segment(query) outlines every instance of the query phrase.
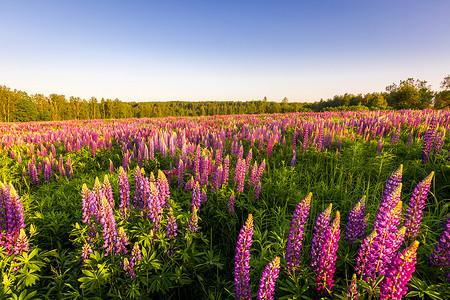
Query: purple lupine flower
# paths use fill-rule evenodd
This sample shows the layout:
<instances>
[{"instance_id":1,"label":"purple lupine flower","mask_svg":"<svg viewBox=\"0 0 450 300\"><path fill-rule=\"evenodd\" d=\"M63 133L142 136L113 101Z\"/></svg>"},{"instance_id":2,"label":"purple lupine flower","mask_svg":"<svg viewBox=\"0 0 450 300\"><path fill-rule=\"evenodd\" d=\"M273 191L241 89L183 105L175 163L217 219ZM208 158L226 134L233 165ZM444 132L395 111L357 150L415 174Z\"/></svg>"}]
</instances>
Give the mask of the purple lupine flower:
<instances>
[{"instance_id":1,"label":"purple lupine flower","mask_svg":"<svg viewBox=\"0 0 450 300\"><path fill-rule=\"evenodd\" d=\"M215 170L212 177L211 182L211 192L213 193L217 191L221 184L223 169L222 165L220 164Z\"/></svg>"},{"instance_id":2,"label":"purple lupine flower","mask_svg":"<svg viewBox=\"0 0 450 300\"><path fill-rule=\"evenodd\" d=\"M247 174L249 170L250 164L251 166L252 154L252 149L250 149L247 156L245 160L245 164L244 168L245 174Z\"/></svg>"},{"instance_id":3,"label":"purple lupine flower","mask_svg":"<svg viewBox=\"0 0 450 300\"><path fill-rule=\"evenodd\" d=\"M65 172L63 156L61 155L60 155L58 163L58 167L59 171L61 177L65 177L66 176L66 172Z\"/></svg>"},{"instance_id":4,"label":"purple lupine flower","mask_svg":"<svg viewBox=\"0 0 450 300\"><path fill-rule=\"evenodd\" d=\"M377 213L374 223L373 228L376 229L380 228L380 222L386 219L386 215L390 212L393 207L395 207L400 199L399 197L391 197L391 195L398 187L401 183L402 177L403 165L400 166L391 176L388 180L385 186L382 197L380 206Z\"/></svg>"},{"instance_id":5,"label":"purple lupine flower","mask_svg":"<svg viewBox=\"0 0 450 300\"><path fill-rule=\"evenodd\" d=\"M243 193L244 189L244 184L246 172L245 174L245 165L244 167L245 161L240 160L241 164L239 168L239 170L236 166L237 183L237 187L236 189L237 193Z\"/></svg>"},{"instance_id":6,"label":"purple lupine flower","mask_svg":"<svg viewBox=\"0 0 450 300\"><path fill-rule=\"evenodd\" d=\"M295 272L299 272L299 268L301 260L301 254L304 228L310 208L312 193L309 193L304 199L300 201L295 210L290 226L289 232L287 237L286 252L286 267L290 275Z\"/></svg>"},{"instance_id":7,"label":"purple lupine flower","mask_svg":"<svg viewBox=\"0 0 450 300\"><path fill-rule=\"evenodd\" d=\"M224 161L224 163L222 175L223 176L222 181L222 185L228 185L229 173L229 155L227 155Z\"/></svg>"},{"instance_id":8,"label":"purple lupine flower","mask_svg":"<svg viewBox=\"0 0 450 300\"><path fill-rule=\"evenodd\" d=\"M25 227L24 219L23 206L22 202L20 198L12 184L5 184L0 182L0 247L4 247L7 255L16 254L21 254L21 251L28 250L28 241L24 232L22 239L20 236Z\"/></svg>"},{"instance_id":9,"label":"purple lupine flower","mask_svg":"<svg viewBox=\"0 0 450 300\"><path fill-rule=\"evenodd\" d=\"M382 147L383 143L382 136L380 136L377 146L377 153L378 155L382 155Z\"/></svg>"},{"instance_id":10,"label":"purple lupine flower","mask_svg":"<svg viewBox=\"0 0 450 300\"><path fill-rule=\"evenodd\" d=\"M100 213L101 215L100 222L102 226L102 233L104 241L103 247L104 247L106 252L105 255L106 256L111 253L116 252L117 238L117 233L116 224L112 208L109 203L105 196L103 196L101 202L101 206Z\"/></svg>"},{"instance_id":11,"label":"purple lupine flower","mask_svg":"<svg viewBox=\"0 0 450 300\"><path fill-rule=\"evenodd\" d=\"M436 134L438 123L438 119L434 117L433 117L428 128L425 133L423 140L424 142L422 150L422 160L423 164L427 164L428 163L429 155L432 146L436 136Z\"/></svg>"},{"instance_id":12,"label":"purple lupine flower","mask_svg":"<svg viewBox=\"0 0 450 300\"><path fill-rule=\"evenodd\" d=\"M377 231L373 230L371 234L364 239L360 247L360 249L357 255L355 267L357 274L361 274L362 276L366 273L366 269L370 268L372 264L372 256L375 238L377 237Z\"/></svg>"},{"instance_id":13,"label":"purple lupine flower","mask_svg":"<svg viewBox=\"0 0 450 300\"><path fill-rule=\"evenodd\" d=\"M113 209L115 204L113 196L112 188L107 175L105 174L102 186L102 189L103 193L108 201L108 202L112 209Z\"/></svg>"},{"instance_id":14,"label":"purple lupine flower","mask_svg":"<svg viewBox=\"0 0 450 300\"><path fill-rule=\"evenodd\" d=\"M313 229L313 233L312 237L310 250L311 260L311 266L314 272L318 268L318 264L320 259L320 253L325 240L325 234L330 222L330 218L332 206L331 202L330 204L317 218Z\"/></svg>"},{"instance_id":15,"label":"purple lupine flower","mask_svg":"<svg viewBox=\"0 0 450 300\"><path fill-rule=\"evenodd\" d=\"M254 199L257 200L258 200L260 195L261 189L261 182L259 181L255 188L254 195Z\"/></svg>"},{"instance_id":16,"label":"purple lupine flower","mask_svg":"<svg viewBox=\"0 0 450 300\"><path fill-rule=\"evenodd\" d=\"M413 137L413 130L412 128L409 134L407 144L407 148L410 149L412 145Z\"/></svg>"},{"instance_id":17,"label":"purple lupine flower","mask_svg":"<svg viewBox=\"0 0 450 300\"><path fill-rule=\"evenodd\" d=\"M296 163L296 152L294 148L293 151L293 156L291 160L290 165L291 167L295 167Z\"/></svg>"},{"instance_id":18,"label":"purple lupine flower","mask_svg":"<svg viewBox=\"0 0 450 300\"><path fill-rule=\"evenodd\" d=\"M380 299L387 299L394 300L401 299L407 292L407 284L410 280L415 270L416 258L416 252L419 245L419 241L414 241L411 245L400 253L393 259L390 267L383 281L383 284L380 289Z\"/></svg>"},{"instance_id":19,"label":"purple lupine flower","mask_svg":"<svg viewBox=\"0 0 450 300\"><path fill-rule=\"evenodd\" d=\"M190 220L189 219L188 227L188 231L192 232L193 233L197 232L198 228L198 221L197 208L195 205L193 208L192 216Z\"/></svg>"},{"instance_id":20,"label":"purple lupine flower","mask_svg":"<svg viewBox=\"0 0 450 300\"><path fill-rule=\"evenodd\" d=\"M194 186L192 194L191 210L193 213L194 209L200 210L199 209L202 201L201 197L202 197L199 183L200 182L196 181Z\"/></svg>"},{"instance_id":21,"label":"purple lupine flower","mask_svg":"<svg viewBox=\"0 0 450 300\"><path fill-rule=\"evenodd\" d=\"M258 165L256 161L255 161L254 165L253 165L250 177L249 184L250 187L254 187L256 184L256 179L258 171Z\"/></svg>"},{"instance_id":22,"label":"purple lupine flower","mask_svg":"<svg viewBox=\"0 0 450 300\"><path fill-rule=\"evenodd\" d=\"M250 275L250 267L249 263L250 259L250 248L252 244L253 226L253 218L252 214L249 214L248 218L240 232L238 239L236 248L235 252L236 252L234 263L235 268L234 271L234 283L235 299L245 299L243 300L251 299L250 280L249 273Z\"/></svg>"},{"instance_id":23,"label":"purple lupine flower","mask_svg":"<svg viewBox=\"0 0 450 300\"><path fill-rule=\"evenodd\" d=\"M395 208L394 207L387 216L382 225L377 231L377 235L375 238L367 258L366 267L361 279L366 280L371 277L373 280L379 276L386 274L386 270L388 269L392 259L395 254L394 247L397 243L395 242L398 230L397 227L401 220L402 203L400 200ZM402 187L400 185L396 192ZM398 197L400 197L400 193L398 191Z\"/></svg>"},{"instance_id":24,"label":"purple lupine flower","mask_svg":"<svg viewBox=\"0 0 450 300\"><path fill-rule=\"evenodd\" d=\"M232 192L229 199L227 206L230 212L233 214L235 213L234 209L235 199L235 195L233 190Z\"/></svg>"},{"instance_id":25,"label":"purple lupine flower","mask_svg":"<svg viewBox=\"0 0 450 300\"><path fill-rule=\"evenodd\" d=\"M445 127L439 134L436 138L433 145L434 148L433 157L439 155L441 151L444 143L445 141L445 136L446 132Z\"/></svg>"},{"instance_id":26,"label":"purple lupine flower","mask_svg":"<svg viewBox=\"0 0 450 300\"><path fill-rule=\"evenodd\" d=\"M123 217L124 219L127 218L127 215L130 208L130 192L128 178L122 166L120 166L119 169L118 177L119 181L119 193L120 203L119 205L120 209L120 213Z\"/></svg>"},{"instance_id":27,"label":"purple lupine flower","mask_svg":"<svg viewBox=\"0 0 450 300\"><path fill-rule=\"evenodd\" d=\"M303 133L304 137L302 145L302 152L305 153L306 153L307 148L308 144L308 125L306 125L305 127L304 125Z\"/></svg>"},{"instance_id":28,"label":"purple lupine flower","mask_svg":"<svg viewBox=\"0 0 450 300\"><path fill-rule=\"evenodd\" d=\"M26 235L25 231L22 227L19 232L19 235L15 241L13 245L13 253L11 254L18 255L22 255L23 252L29 250L29 246L28 239Z\"/></svg>"},{"instance_id":29,"label":"purple lupine flower","mask_svg":"<svg viewBox=\"0 0 450 300\"><path fill-rule=\"evenodd\" d=\"M351 300L358 300L359 294L357 290L357 279L356 274L353 274L352 280L350 285L346 293L346 297L350 298L348 299Z\"/></svg>"},{"instance_id":30,"label":"purple lupine flower","mask_svg":"<svg viewBox=\"0 0 450 300\"><path fill-rule=\"evenodd\" d=\"M168 254L170 258L174 257L173 247L174 237L177 236L177 226L176 219L173 214L173 211L171 207L169 207L167 219L166 232L166 237L169 241L169 247Z\"/></svg>"},{"instance_id":31,"label":"purple lupine flower","mask_svg":"<svg viewBox=\"0 0 450 300\"><path fill-rule=\"evenodd\" d=\"M87 261L90 257L90 254L94 252L93 251L91 244L88 242L86 242L82 247L82 251L81 256L83 265L84 264L86 264L86 259Z\"/></svg>"},{"instance_id":32,"label":"purple lupine flower","mask_svg":"<svg viewBox=\"0 0 450 300\"><path fill-rule=\"evenodd\" d=\"M122 165L123 169L126 171L130 170L129 169L130 158L128 152L128 151L124 153L123 152Z\"/></svg>"},{"instance_id":33,"label":"purple lupine flower","mask_svg":"<svg viewBox=\"0 0 450 300\"><path fill-rule=\"evenodd\" d=\"M414 239L418 234L418 233L423 215L423 210L425 206L425 202L428 196L430 190L431 184L432 179L434 175L434 170L422 181L415 187L412 193L408 206L407 212L406 212L404 224L406 228L406 233L407 239Z\"/></svg>"},{"instance_id":34,"label":"purple lupine flower","mask_svg":"<svg viewBox=\"0 0 450 300\"><path fill-rule=\"evenodd\" d=\"M360 200L354 207L349 214L347 223L346 228L346 233L345 237L346 241L351 243L355 243L364 236L366 231L368 218L364 216L365 212L365 195Z\"/></svg>"},{"instance_id":35,"label":"purple lupine flower","mask_svg":"<svg viewBox=\"0 0 450 300\"><path fill-rule=\"evenodd\" d=\"M127 253L127 251L126 247L128 244L128 239L123 227L120 227L118 231L118 234L116 246L116 254L120 254L121 256L125 253Z\"/></svg>"},{"instance_id":36,"label":"purple lupine flower","mask_svg":"<svg viewBox=\"0 0 450 300\"><path fill-rule=\"evenodd\" d=\"M131 282L133 280L136 275L135 270L136 272L135 267L138 261L142 260L141 252L139 248L138 242L135 242L135 243L131 252L131 257L129 261L126 257L124 260L123 268L126 273L130 278Z\"/></svg>"},{"instance_id":37,"label":"purple lupine flower","mask_svg":"<svg viewBox=\"0 0 450 300\"><path fill-rule=\"evenodd\" d=\"M112 161L110 158L109 163L109 172L111 175L114 171L114 166Z\"/></svg>"},{"instance_id":38,"label":"purple lupine flower","mask_svg":"<svg viewBox=\"0 0 450 300\"><path fill-rule=\"evenodd\" d=\"M159 191L161 205L165 206L163 207L169 207L170 191L169 183L164 173L160 170L158 170L158 176L157 183L158 193Z\"/></svg>"},{"instance_id":39,"label":"purple lupine flower","mask_svg":"<svg viewBox=\"0 0 450 300\"><path fill-rule=\"evenodd\" d=\"M180 159L178 163L178 188L183 188L184 184L184 167L185 169L184 163L182 159Z\"/></svg>"},{"instance_id":40,"label":"purple lupine flower","mask_svg":"<svg viewBox=\"0 0 450 300\"><path fill-rule=\"evenodd\" d=\"M280 257L275 257L265 268L261 277L257 296L257 300L274 300L273 296L275 288L276 281L278 277L279 273L280 265Z\"/></svg>"},{"instance_id":41,"label":"purple lupine flower","mask_svg":"<svg viewBox=\"0 0 450 300\"><path fill-rule=\"evenodd\" d=\"M71 180L73 179L73 175L72 162L70 156L68 156L66 166L67 164L67 173L66 171L67 177L70 181Z\"/></svg>"},{"instance_id":42,"label":"purple lupine flower","mask_svg":"<svg viewBox=\"0 0 450 300\"><path fill-rule=\"evenodd\" d=\"M445 221L444 227L444 231L442 233L438 242L435 246L433 252L430 257L430 262L433 266L440 267L450 267L450 218L447 217Z\"/></svg>"},{"instance_id":43,"label":"purple lupine flower","mask_svg":"<svg viewBox=\"0 0 450 300\"><path fill-rule=\"evenodd\" d=\"M332 224L325 229L323 242L320 250L318 263L315 271L317 278L316 282L318 285L318 289L319 291L323 290L332 293L332 289L334 282L333 278L335 271L335 262L337 257L336 254L338 247L338 242L340 238L340 214L337 210L336 216Z\"/></svg>"},{"instance_id":44,"label":"purple lupine flower","mask_svg":"<svg viewBox=\"0 0 450 300\"><path fill-rule=\"evenodd\" d=\"M254 184L256 185L261 179L266 165L265 158L259 167L256 178Z\"/></svg>"}]
</instances>

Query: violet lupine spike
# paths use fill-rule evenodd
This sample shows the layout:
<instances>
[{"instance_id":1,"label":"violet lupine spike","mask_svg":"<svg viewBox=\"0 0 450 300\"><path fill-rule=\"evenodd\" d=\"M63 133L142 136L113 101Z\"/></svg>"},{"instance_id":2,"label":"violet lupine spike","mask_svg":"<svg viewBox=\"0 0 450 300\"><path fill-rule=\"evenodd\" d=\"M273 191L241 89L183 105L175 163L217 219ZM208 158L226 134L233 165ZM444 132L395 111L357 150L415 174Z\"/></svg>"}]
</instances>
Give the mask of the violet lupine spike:
<instances>
[{"instance_id":1,"label":"violet lupine spike","mask_svg":"<svg viewBox=\"0 0 450 300\"><path fill-rule=\"evenodd\" d=\"M450 219L448 216L445 221L444 227L444 231L442 232L438 242L435 246L434 250L430 257L430 262L433 266L438 267L446 267L446 268L450 267Z\"/></svg>"},{"instance_id":2,"label":"violet lupine spike","mask_svg":"<svg viewBox=\"0 0 450 300\"><path fill-rule=\"evenodd\" d=\"M193 213L194 209L197 209L197 211L200 207L202 201L201 197L201 193L200 186L199 182L197 181L194 186L192 194L191 210Z\"/></svg>"},{"instance_id":3,"label":"violet lupine spike","mask_svg":"<svg viewBox=\"0 0 450 300\"><path fill-rule=\"evenodd\" d=\"M425 202L428 196L430 190L432 179L434 175L434 170L428 176L415 187L412 193L408 206L407 212L406 212L404 224L406 228L406 239L409 240L410 238L414 239L418 234L422 219L423 215L423 210L425 206Z\"/></svg>"},{"instance_id":4,"label":"violet lupine spike","mask_svg":"<svg viewBox=\"0 0 450 300\"><path fill-rule=\"evenodd\" d=\"M115 252L117 243L117 237L118 237L114 215L111 207L108 201L104 195L101 201L101 212L100 210L101 215L100 222L102 226L102 233L104 241L104 247L106 252L105 255L106 256Z\"/></svg>"},{"instance_id":5,"label":"violet lupine spike","mask_svg":"<svg viewBox=\"0 0 450 300\"><path fill-rule=\"evenodd\" d=\"M233 214L235 213L234 209L235 199L235 195L233 190L232 192L229 199L227 206L230 212Z\"/></svg>"},{"instance_id":6,"label":"violet lupine spike","mask_svg":"<svg viewBox=\"0 0 450 300\"><path fill-rule=\"evenodd\" d=\"M236 253L234 261L234 283L235 299L240 299L244 300L251 299L250 280L250 264L249 266L250 258L250 248L252 244L253 226L253 218L252 214L249 214L248 218L240 232L237 243L236 249L235 251Z\"/></svg>"},{"instance_id":7,"label":"violet lupine spike","mask_svg":"<svg viewBox=\"0 0 450 300\"><path fill-rule=\"evenodd\" d=\"M122 166L120 166L119 169L118 177L119 181L119 193L120 203L119 205L120 209L120 213L123 218L127 218L128 213L130 209L130 191L128 179L127 175L124 170Z\"/></svg>"},{"instance_id":8,"label":"violet lupine spike","mask_svg":"<svg viewBox=\"0 0 450 300\"><path fill-rule=\"evenodd\" d=\"M103 193L108 201L111 208L114 208L115 203L114 200L113 195L112 188L107 175L105 174L102 186L102 189Z\"/></svg>"},{"instance_id":9,"label":"violet lupine spike","mask_svg":"<svg viewBox=\"0 0 450 300\"><path fill-rule=\"evenodd\" d=\"M295 167L296 163L296 152L294 148L293 151L293 156L291 160L290 165L291 167Z\"/></svg>"},{"instance_id":10,"label":"violet lupine spike","mask_svg":"<svg viewBox=\"0 0 450 300\"><path fill-rule=\"evenodd\" d=\"M361 275L361 278L365 277L365 274L367 269L372 263L372 259L371 255L373 252L373 248L375 240L377 236L377 231L373 230L371 234L364 239L360 247L360 249L357 255L356 260L355 269L357 274Z\"/></svg>"},{"instance_id":11,"label":"violet lupine spike","mask_svg":"<svg viewBox=\"0 0 450 300\"><path fill-rule=\"evenodd\" d=\"M312 237L310 250L311 260L311 266L314 272L317 269L320 257L320 253L324 242L325 234L330 222L330 218L332 206L331 202L330 204L317 218L313 229L313 233Z\"/></svg>"},{"instance_id":12,"label":"violet lupine spike","mask_svg":"<svg viewBox=\"0 0 450 300\"><path fill-rule=\"evenodd\" d=\"M249 184L250 187L254 187L256 184L256 180L258 169L258 165L256 161L255 161L254 165L253 165L250 177Z\"/></svg>"},{"instance_id":13,"label":"violet lupine spike","mask_svg":"<svg viewBox=\"0 0 450 300\"><path fill-rule=\"evenodd\" d=\"M401 199L398 197L393 197L395 198L390 197L392 193L396 190L401 183L403 169L403 165L400 166L391 176L388 180L385 186L383 193L380 206L376 215L373 227L375 229L381 228L380 227L379 223L386 219L386 214L388 214L391 209L397 205L397 202Z\"/></svg>"},{"instance_id":14,"label":"violet lupine spike","mask_svg":"<svg viewBox=\"0 0 450 300\"><path fill-rule=\"evenodd\" d=\"M407 144L407 148L410 149L412 145L413 137L413 130L412 128L409 134Z\"/></svg>"},{"instance_id":15,"label":"violet lupine spike","mask_svg":"<svg viewBox=\"0 0 450 300\"><path fill-rule=\"evenodd\" d=\"M82 247L81 257L83 265L84 264L86 264L86 259L87 261L90 257L90 254L94 252L93 251L91 244L88 242L86 242Z\"/></svg>"},{"instance_id":16,"label":"violet lupine spike","mask_svg":"<svg viewBox=\"0 0 450 300\"><path fill-rule=\"evenodd\" d=\"M324 239L319 256L319 261L316 270L318 289L319 291L324 290L327 294L332 293L332 289L334 282L333 278L335 271L335 262L337 257L336 254L338 247L338 242L340 238L340 214L337 210L336 216L332 224L325 229Z\"/></svg>"},{"instance_id":17,"label":"violet lupine spike","mask_svg":"<svg viewBox=\"0 0 450 300\"><path fill-rule=\"evenodd\" d=\"M257 300L272 300L274 299L273 295L275 291L275 287L276 281L279 275L280 263L280 257L275 257L265 268L261 277L257 296Z\"/></svg>"},{"instance_id":18,"label":"violet lupine spike","mask_svg":"<svg viewBox=\"0 0 450 300\"><path fill-rule=\"evenodd\" d=\"M183 188L184 184L184 170L185 168L184 163L182 159L180 159L178 165L178 188Z\"/></svg>"},{"instance_id":19,"label":"violet lupine spike","mask_svg":"<svg viewBox=\"0 0 450 300\"><path fill-rule=\"evenodd\" d=\"M70 156L68 156L66 166L67 164L67 170L66 175L69 180L72 180L73 179L73 175L72 162Z\"/></svg>"},{"instance_id":20,"label":"violet lupine spike","mask_svg":"<svg viewBox=\"0 0 450 300\"><path fill-rule=\"evenodd\" d=\"M259 181L255 188L254 195L254 199L257 200L259 199L261 190L261 182Z\"/></svg>"},{"instance_id":21,"label":"violet lupine spike","mask_svg":"<svg viewBox=\"0 0 450 300\"><path fill-rule=\"evenodd\" d=\"M367 224L366 217L364 216L365 212L365 202L366 196L363 196L360 200L354 207L349 214L347 223L346 228L346 233L345 237L346 241L351 243L355 243L365 235Z\"/></svg>"},{"instance_id":22,"label":"violet lupine spike","mask_svg":"<svg viewBox=\"0 0 450 300\"><path fill-rule=\"evenodd\" d=\"M387 299L394 300L401 299L407 292L407 284L410 280L415 270L416 258L416 254L419 243L418 241L414 241L411 245L400 253L393 259L390 267L386 274L381 286L380 291L380 299Z\"/></svg>"},{"instance_id":23,"label":"violet lupine spike","mask_svg":"<svg viewBox=\"0 0 450 300\"><path fill-rule=\"evenodd\" d=\"M189 220L188 227L188 231L194 233L198 231L198 222L197 207L194 206L191 219Z\"/></svg>"},{"instance_id":24,"label":"violet lupine spike","mask_svg":"<svg viewBox=\"0 0 450 300\"><path fill-rule=\"evenodd\" d=\"M28 239L26 235L25 231L22 227L19 232L19 234L13 245L13 254L16 255L22 255L23 252L29 250L29 246Z\"/></svg>"},{"instance_id":25,"label":"violet lupine spike","mask_svg":"<svg viewBox=\"0 0 450 300\"><path fill-rule=\"evenodd\" d=\"M299 268L301 260L301 255L304 227L309 213L312 194L313 193L309 193L304 199L300 201L295 210L291 221L290 226L289 232L287 237L286 252L286 267L290 275L296 272L299 272Z\"/></svg>"},{"instance_id":26,"label":"violet lupine spike","mask_svg":"<svg viewBox=\"0 0 450 300\"><path fill-rule=\"evenodd\" d=\"M444 143L445 141L446 132L445 127L439 134L436 138L434 143L433 146L434 147L433 156L434 157L440 154L441 151Z\"/></svg>"},{"instance_id":27,"label":"violet lupine spike","mask_svg":"<svg viewBox=\"0 0 450 300\"><path fill-rule=\"evenodd\" d=\"M422 151L422 161L424 165L428 163L429 155L430 151L435 139L438 123L438 119L434 117L433 117L428 128L425 133L423 140L424 141Z\"/></svg>"},{"instance_id":28,"label":"violet lupine spike","mask_svg":"<svg viewBox=\"0 0 450 300\"><path fill-rule=\"evenodd\" d=\"M130 278L131 282L133 280L136 275L135 269L137 262L141 260L142 259L141 252L139 248L138 242L135 242L135 243L131 252L131 257L129 261L126 257L124 260L124 266L123 268L126 273Z\"/></svg>"},{"instance_id":29,"label":"violet lupine spike","mask_svg":"<svg viewBox=\"0 0 450 300\"><path fill-rule=\"evenodd\" d=\"M173 214L173 210L170 206L169 209L167 218L166 233L166 237L169 241L169 247L168 254L170 258L174 258L173 245L174 241L174 237L177 236L177 231L178 225L177 227L176 219Z\"/></svg>"},{"instance_id":30,"label":"violet lupine spike","mask_svg":"<svg viewBox=\"0 0 450 300\"><path fill-rule=\"evenodd\" d=\"M390 213L387 216L386 223L379 230L373 246L373 251L370 257L370 268L367 268L365 273L363 279L372 278L373 280L379 276L384 275L389 267L391 260L395 254L394 250L395 242L397 235L398 230L397 226L398 226L401 220L402 203L403 202L399 201L396 207L392 209Z\"/></svg>"},{"instance_id":31,"label":"violet lupine spike","mask_svg":"<svg viewBox=\"0 0 450 300\"><path fill-rule=\"evenodd\" d=\"M357 300L359 296L359 294L357 290L357 279L356 274L353 274L351 283L346 293L346 297L350 300Z\"/></svg>"},{"instance_id":32,"label":"violet lupine spike","mask_svg":"<svg viewBox=\"0 0 450 300\"><path fill-rule=\"evenodd\" d=\"M222 181L222 185L228 185L229 173L229 155L227 155L224 161L223 171L222 174L223 176Z\"/></svg>"},{"instance_id":33,"label":"violet lupine spike","mask_svg":"<svg viewBox=\"0 0 450 300\"><path fill-rule=\"evenodd\" d=\"M158 175L157 184L160 197L161 204L165 207L169 207L170 191L169 183L164 173L160 170L158 170Z\"/></svg>"},{"instance_id":34,"label":"violet lupine spike","mask_svg":"<svg viewBox=\"0 0 450 300\"><path fill-rule=\"evenodd\" d=\"M116 254L120 255L122 256L123 254L128 252L126 248L126 247L128 244L128 239L123 227L120 227L118 231L118 234L116 246Z\"/></svg>"}]
</instances>

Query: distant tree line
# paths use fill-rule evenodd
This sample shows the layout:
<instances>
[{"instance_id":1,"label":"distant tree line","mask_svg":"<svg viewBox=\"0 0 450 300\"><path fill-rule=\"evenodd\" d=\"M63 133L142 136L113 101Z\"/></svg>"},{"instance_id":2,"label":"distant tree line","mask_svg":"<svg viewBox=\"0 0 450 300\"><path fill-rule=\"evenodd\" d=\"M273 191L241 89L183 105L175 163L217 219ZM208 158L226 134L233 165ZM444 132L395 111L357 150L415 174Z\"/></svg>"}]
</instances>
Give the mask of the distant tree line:
<instances>
[{"instance_id":1,"label":"distant tree line","mask_svg":"<svg viewBox=\"0 0 450 300\"><path fill-rule=\"evenodd\" d=\"M450 74L441 82L441 91L432 91L426 81L416 80L409 78L386 87L386 92L353 95L353 94L336 95L331 99L312 102L290 102L286 97L280 102L268 101L266 97L261 100L245 101L213 101L189 102L185 101L147 102L125 102L118 99L99 99L92 97L88 100L77 97L54 94L47 96L41 94L29 95L25 91L13 90L0 84L0 122L9 122L40 121L86 119L113 119L138 117L194 116L215 115L248 114L320 111L357 110L414 109L422 109L432 107L437 109L450 107Z\"/></svg>"}]
</instances>

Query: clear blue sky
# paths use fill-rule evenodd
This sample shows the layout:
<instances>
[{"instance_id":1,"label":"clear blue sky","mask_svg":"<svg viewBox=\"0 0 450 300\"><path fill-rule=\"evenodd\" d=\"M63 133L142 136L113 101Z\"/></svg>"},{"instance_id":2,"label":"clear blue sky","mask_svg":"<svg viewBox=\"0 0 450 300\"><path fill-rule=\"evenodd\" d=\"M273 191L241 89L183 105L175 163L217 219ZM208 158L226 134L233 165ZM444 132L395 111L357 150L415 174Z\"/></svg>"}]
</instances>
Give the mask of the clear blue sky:
<instances>
[{"instance_id":1,"label":"clear blue sky","mask_svg":"<svg viewBox=\"0 0 450 300\"><path fill-rule=\"evenodd\" d=\"M2 1L0 8L0 84L32 93L56 93L68 96L117 98L126 101L167 100L247 100L267 98L278 102L286 96L291 101L311 101L330 98L337 94L384 91L386 86L409 77L428 81L434 90L439 90L439 83L450 71L450 1L377 1L325 1L213 1L131 1Z\"/></svg>"}]
</instances>

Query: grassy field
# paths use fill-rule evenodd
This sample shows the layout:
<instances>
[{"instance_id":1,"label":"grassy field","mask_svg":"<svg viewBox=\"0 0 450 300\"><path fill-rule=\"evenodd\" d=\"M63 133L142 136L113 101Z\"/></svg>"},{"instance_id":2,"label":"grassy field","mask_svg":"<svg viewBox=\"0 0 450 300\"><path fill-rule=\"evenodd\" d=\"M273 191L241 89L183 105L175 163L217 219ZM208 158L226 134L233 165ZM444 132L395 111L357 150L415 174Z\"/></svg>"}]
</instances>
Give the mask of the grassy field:
<instances>
[{"instance_id":1,"label":"grassy field","mask_svg":"<svg viewBox=\"0 0 450 300\"><path fill-rule=\"evenodd\" d=\"M402 289L406 296L418 299L449 299L450 220L449 216L450 184L449 139L446 134L450 126L450 111L431 111L347 112L307 113L181 118L75 121L63 122L0 124L2 200L0 208L1 240L0 249L3 284L0 289L0 298L13 299L270 299L357 299L348 291L355 273L358 299L400 299ZM350 213L364 196L366 201L349 217ZM353 232L355 239L350 241L348 235Z\"/></svg>"}]
</instances>

